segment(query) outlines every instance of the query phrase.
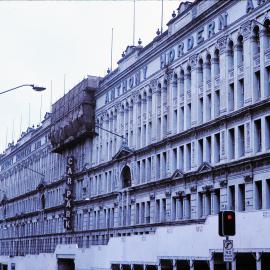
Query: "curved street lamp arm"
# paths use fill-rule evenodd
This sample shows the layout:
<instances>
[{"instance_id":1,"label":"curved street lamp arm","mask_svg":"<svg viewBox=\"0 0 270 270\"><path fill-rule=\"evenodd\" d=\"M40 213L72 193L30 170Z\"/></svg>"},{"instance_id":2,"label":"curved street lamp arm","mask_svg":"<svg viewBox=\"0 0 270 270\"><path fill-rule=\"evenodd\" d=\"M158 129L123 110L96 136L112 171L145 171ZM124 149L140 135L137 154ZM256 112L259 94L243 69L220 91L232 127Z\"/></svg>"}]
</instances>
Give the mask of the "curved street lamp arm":
<instances>
[{"instance_id":1,"label":"curved street lamp arm","mask_svg":"<svg viewBox=\"0 0 270 270\"><path fill-rule=\"evenodd\" d=\"M0 94L3 94L14 90L22 87L29 86L34 87L34 85L32 84L24 84L19 86L3 91L4 92L0 92Z\"/></svg>"}]
</instances>

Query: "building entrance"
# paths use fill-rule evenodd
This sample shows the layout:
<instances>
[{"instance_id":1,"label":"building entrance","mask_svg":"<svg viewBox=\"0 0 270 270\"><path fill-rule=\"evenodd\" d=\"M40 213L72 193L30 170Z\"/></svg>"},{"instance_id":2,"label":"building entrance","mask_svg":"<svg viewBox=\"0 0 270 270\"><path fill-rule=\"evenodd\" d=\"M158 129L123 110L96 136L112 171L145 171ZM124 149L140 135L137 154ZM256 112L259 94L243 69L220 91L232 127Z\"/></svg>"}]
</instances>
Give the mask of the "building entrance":
<instances>
[{"instance_id":1,"label":"building entrance","mask_svg":"<svg viewBox=\"0 0 270 270\"><path fill-rule=\"evenodd\" d=\"M75 266L74 259L58 259L57 263L58 265L58 270L75 270Z\"/></svg>"}]
</instances>

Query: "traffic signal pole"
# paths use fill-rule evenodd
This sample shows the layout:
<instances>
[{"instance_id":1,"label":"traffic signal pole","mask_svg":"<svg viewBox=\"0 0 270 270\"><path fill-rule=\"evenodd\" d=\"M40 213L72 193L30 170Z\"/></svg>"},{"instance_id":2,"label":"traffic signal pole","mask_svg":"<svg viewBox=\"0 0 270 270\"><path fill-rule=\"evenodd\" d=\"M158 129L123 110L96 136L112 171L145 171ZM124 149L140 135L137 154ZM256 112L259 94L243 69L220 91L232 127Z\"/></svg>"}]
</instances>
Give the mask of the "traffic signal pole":
<instances>
[{"instance_id":1,"label":"traffic signal pole","mask_svg":"<svg viewBox=\"0 0 270 270\"><path fill-rule=\"evenodd\" d=\"M226 270L230 270L230 262L226 262ZM226 236L226 240L229 240L229 236Z\"/></svg>"}]
</instances>

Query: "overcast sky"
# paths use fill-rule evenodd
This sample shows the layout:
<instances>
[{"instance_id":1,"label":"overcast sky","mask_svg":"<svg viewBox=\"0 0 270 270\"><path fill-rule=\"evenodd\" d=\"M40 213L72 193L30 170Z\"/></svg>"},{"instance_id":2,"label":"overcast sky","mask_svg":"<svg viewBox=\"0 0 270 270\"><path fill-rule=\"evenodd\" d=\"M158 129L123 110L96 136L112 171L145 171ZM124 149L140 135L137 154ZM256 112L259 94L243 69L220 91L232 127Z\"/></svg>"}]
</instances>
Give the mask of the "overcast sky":
<instances>
[{"instance_id":1,"label":"overcast sky","mask_svg":"<svg viewBox=\"0 0 270 270\"><path fill-rule=\"evenodd\" d=\"M121 58L121 54L128 45L132 45L133 37L133 1L22 1L0 1L0 92L24 83L43 85L48 88L43 94L35 92L27 87L5 94L1 95L0 104L1 113L0 118L0 152L4 150L7 142L15 141L19 138L20 132L25 131L30 126L40 124L40 108L42 119L46 111L50 111L51 95L51 80L52 82L52 101L54 102L64 94L64 76L66 93L70 89L87 75L104 76L110 64L111 31L114 27L113 60L113 68L117 67L117 61ZM161 1L136 1L136 24L135 37L136 43L140 37L144 45L152 41L161 22ZM166 24L169 20L173 11L179 6L180 0L164 0L164 30L167 30Z\"/></svg>"}]
</instances>

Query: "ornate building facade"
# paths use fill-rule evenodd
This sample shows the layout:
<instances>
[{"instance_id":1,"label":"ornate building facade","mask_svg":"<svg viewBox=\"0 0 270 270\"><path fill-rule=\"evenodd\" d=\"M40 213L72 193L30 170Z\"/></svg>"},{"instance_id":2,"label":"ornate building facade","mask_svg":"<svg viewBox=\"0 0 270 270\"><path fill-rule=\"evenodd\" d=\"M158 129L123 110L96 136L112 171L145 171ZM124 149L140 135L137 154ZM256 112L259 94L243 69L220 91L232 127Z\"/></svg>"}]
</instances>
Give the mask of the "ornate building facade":
<instances>
[{"instance_id":1,"label":"ornate building facade","mask_svg":"<svg viewBox=\"0 0 270 270\"><path fill-rule=\"evenodd\" d=\"M207 0L181 3L169 22L167 31L160 33L148 45L128 46L118 63L118 67L103 78L89 76L53 105L52 113L46 115L41 127L31 128L22 136L16 145L10 145L1 158L0 250L2 269L47 269L125 269L175 269L225 269L222 257L223 239L218 236L217 214L221 210L231 209L236 211L236 236L232 237L234 241L234 259L231 269L270 269L270 259L270 135L270 2L262 0L228 1Z\"/></svg>"}]
</instances>

